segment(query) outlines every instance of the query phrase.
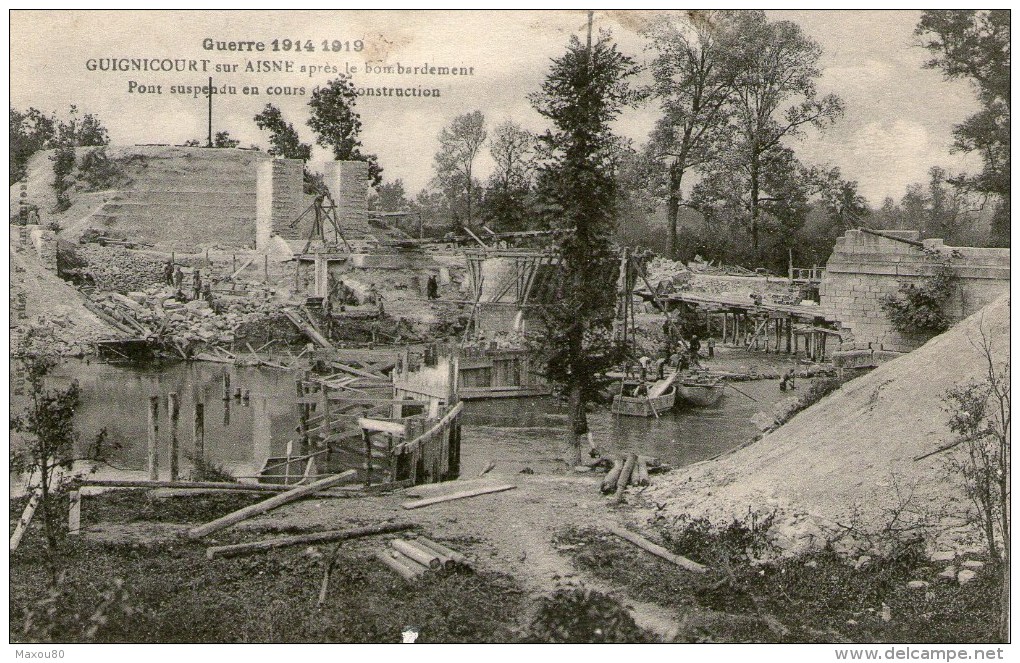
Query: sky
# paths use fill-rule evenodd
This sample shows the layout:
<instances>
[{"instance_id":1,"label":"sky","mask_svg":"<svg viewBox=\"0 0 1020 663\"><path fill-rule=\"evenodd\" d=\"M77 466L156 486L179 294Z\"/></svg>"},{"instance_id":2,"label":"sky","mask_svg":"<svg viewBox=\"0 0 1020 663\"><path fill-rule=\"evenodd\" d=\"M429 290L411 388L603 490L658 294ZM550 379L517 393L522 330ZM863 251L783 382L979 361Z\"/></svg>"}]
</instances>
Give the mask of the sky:
<instances>
[{"instance_id":1,"label":"sky","mask_svg":"<svg viewBox=\"0 0 1020 663\"><path fill-rule=\"evenodd\" d=\"M378 154L386 180L401 179L412 195L429 183L440 130L459 114L481 109L490 128L509 118L536 132L545 128L544 120L530 106L527 96L539 89L552 59L563 52L571 34L582 35L587 23L584 11L177 11L173 12L15 11L11 13L11 105L65 113L70 104L97 115L108 128L113 144L178 143L207 136L207 98L172 92L172 86L205 85L211 75L215 86L232 86L234 94L214 95L213 131L227 130L244 145L268 145L251 118L268 103L278 105L308 143L313 141L306 104L313 88L336 75L321 69L357 67L352 79L357 87L439 90L439 97L362 96L358 101L365 152ZM979 109L973 90L966 81L945 81L940 72L921 68L927 54L912 36L920 11L771 11L770 19L794 21L822 47L820 93L834 92L845 100L846 114L826 133L812 132L793 147L805 163L840 167L845 177L859 181L861 192L877 207L885 196L901 197L908 184L924 181L929 167L939 165L953 173L980 168L973 155L951 154L952 127ZM644 63L651 59L639 32L650 16L641 11L597 11L594 26L611 29L622 50ZM195 72L110 71L89 70L90 61L131 59L195 61ZM615 126L617 132L641 144L659 113L656 105L626 110ZM469 72L464 75L364 73L365 67L448 67ZM245 73L244 67L264 60L292 68L291 72ZM216 50L219 42L228 49L231 42L261 42L265 51ZM492 165L485 154L478 165L483 178ZM312 165L327 158L326 151L317 148Z\"/></svg>"}]
</instances>

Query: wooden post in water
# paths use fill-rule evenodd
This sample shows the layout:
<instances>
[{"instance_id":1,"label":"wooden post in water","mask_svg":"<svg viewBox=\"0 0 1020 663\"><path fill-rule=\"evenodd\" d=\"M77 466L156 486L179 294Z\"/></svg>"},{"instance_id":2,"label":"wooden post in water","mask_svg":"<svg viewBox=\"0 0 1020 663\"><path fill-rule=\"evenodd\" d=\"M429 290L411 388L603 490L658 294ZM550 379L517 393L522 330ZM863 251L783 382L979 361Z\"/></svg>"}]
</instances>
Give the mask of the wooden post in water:
<instances>
[{"instance_id":1,"label":"wooden post in water","mask_svg":"<svg viewBox=\"0 0 1020 663\"><path fill-rule=\"evenodd\" d=\"M169 481L177 481L179 478L179 450L178 435L179 405L178 395L175 391L168 394L168 410L170 421L169 471Z\"/></svg>"},{"instance_id":2,"label":"wooden post in water","mask_svg":"<svg viewBox=\"0 0 1020 663\"><path fill-rule=\"evenodd\" d=\"M194 403L193 445L194 461L197 467L204 467L204 405L201 401L199 396L196 395Z\"/></svg>"},{"instance_id":3,"label":"wooden post in water","mask_svg":"<svg viewBox=\"0 0 1020 663\"><path fill-rule=\"evenodd\" d=\"M151 480L158 480L158 452L157 447L158 425L158 395L151 395L149 401L147 428L147 462L148 478Z\"/></svg>"},{"instance_id":4,"label":"wooden post in water","mask_svg":"<svg viewBox=\"0 0 1020 663\"><path fill-rule=\"evenodd\" d=\"M237 265L236 254L232 254L232 265L231 274L232 274L236 273L237 269Z\"/></svg>"},{"instance_id":5,"label":"wooden post in water","mask_svg":"<svg viewBox=\"0 0 1020 663\"><path fill-rule=\"evenodd\" d=\"M786 350L787 354L793 354L794 352L792 341L792 332L794 320L792 317L787 317L786 322L786 327L785 331L786 337Z\"/></svg>"},{"instance_id":6,"label":"wooden post in water","mask_svg":"<svg viewBox=\"0 0 1020 663\"><path fill-rule=\"evenodd\" d=\"M230 375L228 369L224 368L222 376L223 392L223 400L227 402L230 398Z\"/></svg>"},{"instance_id":7,"label":"wooden post in water","mask_svg":"<svg viewBox=\"0 0 1020 663\"><path fill-rule=\"evenodd\" d=\"M269 286L269 281L268 258L268 252L264 257L264 279L267 290Z\"/></svg>"}]
</instances>

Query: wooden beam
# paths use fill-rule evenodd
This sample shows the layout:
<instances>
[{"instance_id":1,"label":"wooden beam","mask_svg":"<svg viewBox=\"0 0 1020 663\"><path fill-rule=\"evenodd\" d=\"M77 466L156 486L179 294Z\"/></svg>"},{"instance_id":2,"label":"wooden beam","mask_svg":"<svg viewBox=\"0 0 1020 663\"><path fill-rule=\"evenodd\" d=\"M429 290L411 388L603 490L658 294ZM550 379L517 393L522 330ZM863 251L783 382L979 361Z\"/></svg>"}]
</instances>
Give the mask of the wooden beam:
<instances>
[{"instance_id":1,"label":"wooden beam","mask_svg":"<svg viewBox=\"0 0 1020 663\"><path fill-rule=\"evenodd\" d=\"M395 446L393 452L396 454L401 453L409 448L420 439L428 437L447 424L460 414L463 409L463 401L456 404L452 409L433 425L430 429L414 439L406 441L400 444Z\"/></svg>"},{"instance_id":2,"label":"wooden beam","mask_svg":"<svg viewBox=\"0 0 1020 663\"><path fill-rule=\"evenodd\" d=\"M206 557L211 560L217 557L232 557L240 555L296 545L321 543L347 540L381 534L405 531L416 526L410 523L383 523L383 524L343 530L330 530L229 545L209 547L206 551Z\"/></svg>"},{"instance_id":3,"label":"wooden beam","mask_svg":"<svg viewBox=\"0 0 1020 663\"><path fill-rule=\"evenodd\" d=\"M655 544L641 536L615 525L607 525L607 529L613 534L625 540L650 553L688 570L698 573L704 573L708 568L684 557L673 553Z\"/></svg>"},{"instance_id":4,"label":"wooden beam","mask_svg":"<svg viewBox=\"0 0 1020 663\"><path fill-rule=\"evenodd\" d=\"M406 435L406 428L404 424L383 420L368 418L358 418L358 424L363 430L367 431L385 433L402 436Z\"/></svg>"},{"instance_id":5,"label":"wooden beam","mask_svg":"<svg viewBox=\"0 0 1020 663\"><path fill-rule=\"evenodd\" d=\"M356 476L356 470L349 470L339 474L319 480L311 484L303 485L253 505L243 508L212 521L189 530L187 536L192 539L197 539L247 519L330 487L338 485L346 480Z\"/></svg>"},{"instance_id":6,"label":"wooden beam","mask_svg":"<svg viewBox=\"0 0 1020 663\"><path fill-rule=\"evenodd\" d=\"M405 503L401 505L404 509L414 509L428 506L439 503L493 493L511 490L517 487L514 485L506 484L463 491L446 495L423 499Z\"/></svg>"}]
</instances>

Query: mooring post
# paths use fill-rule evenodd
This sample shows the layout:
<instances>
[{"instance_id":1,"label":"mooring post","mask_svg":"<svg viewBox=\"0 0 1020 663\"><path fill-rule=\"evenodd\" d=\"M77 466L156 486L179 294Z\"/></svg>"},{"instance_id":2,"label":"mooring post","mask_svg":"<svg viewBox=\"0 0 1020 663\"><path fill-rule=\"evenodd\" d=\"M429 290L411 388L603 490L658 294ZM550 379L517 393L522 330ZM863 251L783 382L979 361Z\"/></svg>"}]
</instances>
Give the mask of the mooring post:
<instances>
[{"instance_id":1,"label":"mooring post","mask_svg":"<svg viewBox=\"0 0 1020 663\"><path fill-rule=\"evenodd\" d=\"M194 403L193 445L194 461L197 468L204 467L204 405L201 401L199 396L196 395Z\"/></svg>"},{"instance_id":2,"label":"mooring post","mask_svg":"<svg viewBox=\"0 0 1020 663\"><path fill-rule=\"evenodd\" d=\"M169 471L169 481L177 481L179 478L179 449L178 436L179 402L177 392L170 392L168 395L168 409L170 421Z\"/></svg>"},{"instance_id":3,"label":"mooring post","mask_svg":"<svg viewBox=\"0 0 1020 663\"><path fill-rule=\"evenodd\" d=\"M230 392L230 375L228 369L224 368L223 371L222 377L223 393L222 397L224 401L229 401L231 393Z\"/></svg>"},{"instance_id":4,"label":"mooring post","mask_svg":"<svg viewBox=\"0 0 1020 663\"><path fill-rule=\"evenodd\" d=\"M68 535L76 535L80 534L81 509L81 497L80 490L71 490L69 496Z\"/></svg>"},{"instance_id":5,"label":"mooring post","mask_svg":"<svg viewBox=\"0 0 1020 663\"><path fill-rule=\"evenodd\" d=\"M158 395L151 395L149 401L147 435L147 462L148 476L150 480L158 480L158 455L157 446L158 424Z\"/></svg>"}]
</instances>

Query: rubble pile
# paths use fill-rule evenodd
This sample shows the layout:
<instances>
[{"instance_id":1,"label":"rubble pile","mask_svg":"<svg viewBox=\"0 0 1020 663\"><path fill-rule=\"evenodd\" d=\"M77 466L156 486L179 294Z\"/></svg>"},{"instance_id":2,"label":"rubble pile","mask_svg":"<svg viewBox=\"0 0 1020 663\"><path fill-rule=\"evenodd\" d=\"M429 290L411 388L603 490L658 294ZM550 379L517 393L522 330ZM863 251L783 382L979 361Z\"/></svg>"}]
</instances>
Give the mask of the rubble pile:
<instances>
[{"instance_id":1,"label":"rubble pile","mask_svg":"<svg viewBox=\"0 0 1020 663\"><path fill-rule=\"evenodd\" d=\"M199 344L230 346L238 339L236 331L240 326L257 325L278 314L278 304L252 297L243 298L225 297L214 299L214 305L203 299L182 302L175 298L175 290L168 286L151 286L142 290L130 291L125 295L117 293L105 293L97 298L96 303L105 312L128 326L137 328L140 334L154 334L182 349Z\"/></svg>"},{"instance_id":2,"label":"rubble pile","mask_svg":"<svg viewBox=\"0 0 1020 663\"><path fill-rule=\"evenodd\" d=\"M89 265L80 270L91 278L98 290L113 291L123 293L141 290L162 282L165 259L132 250L116 247L104 247L92 244L77 246L77 252Z\"/></svg>"}]
</instances>

